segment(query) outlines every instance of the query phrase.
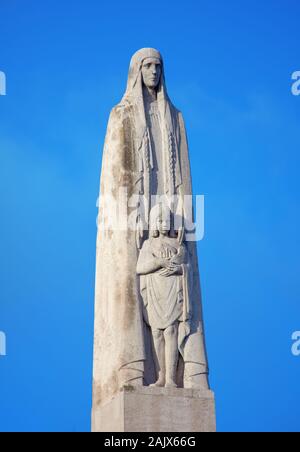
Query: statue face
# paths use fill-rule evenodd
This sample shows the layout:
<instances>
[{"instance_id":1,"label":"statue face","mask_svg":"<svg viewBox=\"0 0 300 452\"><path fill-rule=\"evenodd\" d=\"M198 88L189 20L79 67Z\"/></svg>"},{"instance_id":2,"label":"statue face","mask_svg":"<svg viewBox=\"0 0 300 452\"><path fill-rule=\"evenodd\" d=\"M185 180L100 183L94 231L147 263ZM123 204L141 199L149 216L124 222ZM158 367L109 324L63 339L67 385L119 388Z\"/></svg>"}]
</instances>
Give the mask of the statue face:
<instances>
[{"instance_id":1,"label":"statue face","mask_svg":"<svg viewBox=\"0 0 300 452\"><path fill-rule=\"evenodd\" d=\"M161 63L159 59L155 58L146 58L143 63L142 67L142 71L143 81L146 87L151 88L153 89L157 87L159 83L161 75Z\"/></svg>"},{"instance_id":2,"label":"statue face","mask_svg":"<svg viewBox=\"0 0 300 452\"><path fill-rule=\"evenodd\" d=\"M170 231L170 224L168 219L162 218L158 218L157 221L157 229L160 233L161 234L165 236L166 234L167 236Z\"/></svg>"}]
</instances>

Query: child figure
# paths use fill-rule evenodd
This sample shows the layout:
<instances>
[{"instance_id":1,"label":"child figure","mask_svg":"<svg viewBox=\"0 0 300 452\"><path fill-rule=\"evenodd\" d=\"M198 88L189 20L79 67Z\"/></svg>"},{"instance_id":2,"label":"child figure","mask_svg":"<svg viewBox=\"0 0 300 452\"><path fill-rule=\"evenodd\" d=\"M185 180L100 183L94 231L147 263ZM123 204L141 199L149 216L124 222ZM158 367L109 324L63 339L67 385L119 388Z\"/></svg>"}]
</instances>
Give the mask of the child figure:
<instances>
[{"instance_id":1,"label":"child figure","mask_svg":"<svg viewBox=\"0 0 300 452\"><path fill-rule=\"evenodd\" d=\"M158 205L151 210L150 217L150 237L144 243L140 253L137 265L137 273L140 277L140 288L144 306L144 320L150 326L153 340L155 365L157 376L157 380L154 386L177 387L177 369L180 346L183 337L182 330L186 331L189 315L187 283L187 250L180 233L178 238L170 236L170 210Z\"/></svg>"}]
</instances>

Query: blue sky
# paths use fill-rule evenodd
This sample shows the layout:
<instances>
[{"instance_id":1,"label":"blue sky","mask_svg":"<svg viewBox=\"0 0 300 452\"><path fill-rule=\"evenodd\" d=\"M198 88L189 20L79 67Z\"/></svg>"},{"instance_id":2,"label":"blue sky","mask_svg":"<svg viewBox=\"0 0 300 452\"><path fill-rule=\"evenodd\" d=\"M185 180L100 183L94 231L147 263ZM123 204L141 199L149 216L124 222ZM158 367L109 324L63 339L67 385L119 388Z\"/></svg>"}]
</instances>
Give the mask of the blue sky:
<instances>
[{"instance_id":1,"label":"blue sky","mask_svg":"<svg viewBox=\"0 0 300 452\"><path fill-rule=\"evenodd\" d=\"M291 354L291 334L300 328L299 231L300 97L291 95L291 74L299 69L299 2L294 0L184 1L121 2L77 1L31 1L11 0L0 4L0 68L7 76L7 96L0 96L0 251L0 331L6 332L8 356L0 357L0 431L84 431L90 428L96 209L103 141L110 108L119 101L124 91L130 57L139 48L149 46L159 48L164 56L169 94L174 104L184 112L189 137L194 193L205 195L205 238L199 244L199 253L207 342L211 373L211 385L216 394L217 422L219 431L300 430L299 411L300 358Z\"/></svg>"}]
</instances>

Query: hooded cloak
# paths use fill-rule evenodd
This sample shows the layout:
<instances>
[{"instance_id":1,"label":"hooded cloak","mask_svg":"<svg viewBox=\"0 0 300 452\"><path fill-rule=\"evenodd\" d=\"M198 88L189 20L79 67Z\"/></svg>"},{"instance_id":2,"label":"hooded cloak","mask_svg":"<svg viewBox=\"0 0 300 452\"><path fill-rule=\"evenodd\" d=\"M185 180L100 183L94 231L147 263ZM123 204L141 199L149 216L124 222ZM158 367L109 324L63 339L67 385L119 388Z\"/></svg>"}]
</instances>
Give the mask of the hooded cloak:
<instances>
[{"instance_id":1,"label":"hooded cloak","mask_svg":"<svg viewBox=\"0 0 300 452\"><path fill-rule=\"evenodd\" d=\"M148 238L150 199L152 193L151 176L153 169L153 151L149 137L149 129L146 119L143 94L142 65L145 58L159 58L161 62L161 76L157 91L157 98L161 127L163 162L163 187L166 195L191 195L191 180L185 127L181 113L174 107L168 97L166 88L163 61L159 52L154 49L142 49L133 56L130 65L126 91L121 101L111 112L108 124L103 153L100 189L96 265L94 358L94 371L93 401L94 405L102 404L124 385L151 383L153 372L153 365L145 339L144 324L142 314L142 304L136 267L138 256L144 240ZM207 374L207 363L203 335L200 287L196 246L194 242L187 242L193 276L193 290L190 302L193 312L189 327L189 334L184 341L185 387L196 386L197 375ZM139 225L138 231L126 227L122 229L111 227L116 211L127 214L133 223ZM143 214L136 210L129 202L121 203L120 190L125 188L129 200L133 195L140 196Z\"/></svg>"}]
</instances>

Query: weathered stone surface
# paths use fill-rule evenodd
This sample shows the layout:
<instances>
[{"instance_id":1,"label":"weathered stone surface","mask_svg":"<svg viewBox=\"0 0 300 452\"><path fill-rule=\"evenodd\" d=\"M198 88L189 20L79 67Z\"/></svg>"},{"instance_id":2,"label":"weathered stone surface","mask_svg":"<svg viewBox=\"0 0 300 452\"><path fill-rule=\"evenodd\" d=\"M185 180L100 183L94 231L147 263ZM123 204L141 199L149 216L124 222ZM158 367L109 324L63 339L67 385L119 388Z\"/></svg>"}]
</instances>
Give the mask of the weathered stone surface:
<instances>
[{"instance_id":1,"label":"weathered stone surface","mask_svg":"<svg viewBox=\"0 0 300 452\"><path fill-rule=\"evenodd\" d=\"M139 50L131 60L126 92L122 100L111 112L104 146L101 177L96 262L95 316L93 388L93 430L117 430L175 431L214 430L213 397L209 391L207 358L205 346L200 283L196 243L190 237L191 209L186 208L185 199L192 196L191 175L186 131L182 114L174 107L167 93L162 55L152 48ZM155 214L156 207L160 209L163 195L164 210L169 209L170 223L161 213ZM140 406L145 407L142 418L138 416ZM201 397L186 391L201 391ZM121 390L125 387L135 388L133 392Z\"/></svg>"},{"instance_id":2,"label":"weathered stone surface","mask_svg":"<svg viewBox=\"0 0 300 452\"><path fill-rule=\"evenodd\" d=\"M104 405L93 410L93 423L92 428L93 432L216 432L214 395L212 391L208 390L201 390L178 388L134 387L129 387L115 395L111 401Z\"/></svg>"}]
</instances>

